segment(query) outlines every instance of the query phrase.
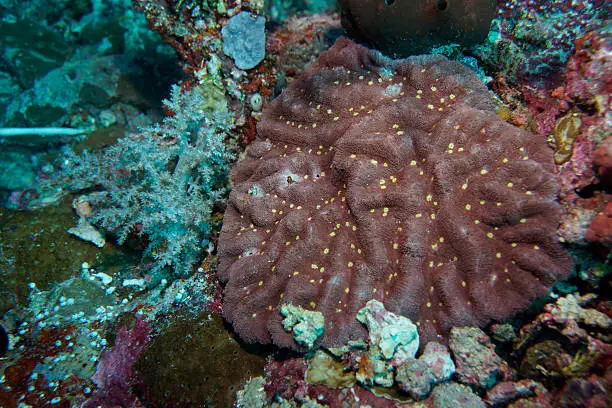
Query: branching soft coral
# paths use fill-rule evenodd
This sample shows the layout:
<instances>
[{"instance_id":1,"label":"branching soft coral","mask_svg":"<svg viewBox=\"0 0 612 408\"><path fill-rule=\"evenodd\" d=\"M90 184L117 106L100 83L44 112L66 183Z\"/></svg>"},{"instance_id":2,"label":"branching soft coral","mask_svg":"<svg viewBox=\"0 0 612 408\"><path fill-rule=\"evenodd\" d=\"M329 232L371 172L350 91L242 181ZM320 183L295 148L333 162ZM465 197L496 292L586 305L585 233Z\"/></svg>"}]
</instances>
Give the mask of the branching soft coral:
<instances>
[{"instance_id":1,"label":"branching soft coral","mask_svg":"<svg viewBox=\"0 0 612 408\"><path fill-rule=\"evenodd\" d=\"M231 125L231 116L219 109L206 109L210 104L204 91L200 87L181 94L180 87L174 86L170 100L165 101L166 108L174 113L160 124L145 130L141 134L123 138L100 154L66 152L68 158L62 175L73 190L94 188L98 191L88 194L87 199L95 208L89 220L115 233L121 245L130 235L136 233L145 237L148 242L147 252L155 259L154 269L171 266L178 275L187 274L209 243L208 238L211 231L211 213L213 205L225 196L228 167L232 156L223 143L226 132Z\"/></svg>"}]
</instances>

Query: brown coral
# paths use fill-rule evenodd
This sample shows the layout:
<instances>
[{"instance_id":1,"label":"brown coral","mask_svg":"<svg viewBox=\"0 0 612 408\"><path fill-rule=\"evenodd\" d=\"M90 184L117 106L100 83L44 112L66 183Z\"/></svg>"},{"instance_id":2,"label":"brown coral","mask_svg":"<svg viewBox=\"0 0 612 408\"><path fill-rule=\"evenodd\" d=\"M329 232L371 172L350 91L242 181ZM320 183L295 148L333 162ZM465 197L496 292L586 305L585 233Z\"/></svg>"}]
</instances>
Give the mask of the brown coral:
<instances>
[{"instance_id":1,"label":"brown coral","mask_svg":"<svg viewBox=\"0 0 612 408\"><path fill-rule=\"evenodd\" d=\"M457 325L485 324L492 319L504 319L547 291L548 286L571 270L570 260L554 236L559 217L552 154L545 141L505 123L496 116L487 89L468 68L439 56L413 57L403 60L391 60L342 38L264 111L256 141L248 148L246 157L231 173L232 190L219 243L219 276L226 285L223 313L243 339L298 348L289 333L284 332L278 307L287 302L324 313L325 330L320 343L333 346L366 334L354 316L372 298L382 301L388 310L409 317L420 326L423 344Z\"/></svg>"}]
</instances>

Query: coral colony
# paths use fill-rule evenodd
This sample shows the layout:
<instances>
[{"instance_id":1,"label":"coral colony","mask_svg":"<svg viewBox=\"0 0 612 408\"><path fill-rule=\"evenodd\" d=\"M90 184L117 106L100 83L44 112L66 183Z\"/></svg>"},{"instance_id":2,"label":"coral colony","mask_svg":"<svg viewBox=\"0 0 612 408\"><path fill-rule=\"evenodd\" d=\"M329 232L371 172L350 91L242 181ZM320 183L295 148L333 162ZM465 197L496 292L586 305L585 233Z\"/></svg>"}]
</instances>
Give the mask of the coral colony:
<instances>
[{"instance_id":1,"label":"coral colony","mask_svg":"<svg viewBox=\"0 0 612 408\"><path fill-rule=\"evenodd\" d=\"M305 408L390 407L431 408L481 407L594 408L612 406L612 305L611 292L612 232L612 40L609 2L594 0L175 0L4 1L0 32L0 232L0 407L174 407Z\"/></svg>"},{"instance_id":2,"label":"coral colony","mask_svg":"<svg viewBox=\"0 0 612 408\"><path fill-rule=\"evenodd\" d=\"M382 301L390 311L409 317L419 326L424 342L444 336L453 325L483 325L492 319L502 319L525 307L537 296L544 295L551 284L571 271L571 263L554 234L559 217L552 154L545 141L505 123L495 115L489 92L467 67L440 57L414 57L403 60L389 60L342 37L269 105L258 126L258 139L247 149L247 156L232 172L232 191L219 245L219 276L226 284L224 314L246 340L296 347L282 326L278 306L287 303L322 313L326 323L321 344L334 347L363 335L363 328L353 317L370 298Z\"/></svg>"}]
</instances>

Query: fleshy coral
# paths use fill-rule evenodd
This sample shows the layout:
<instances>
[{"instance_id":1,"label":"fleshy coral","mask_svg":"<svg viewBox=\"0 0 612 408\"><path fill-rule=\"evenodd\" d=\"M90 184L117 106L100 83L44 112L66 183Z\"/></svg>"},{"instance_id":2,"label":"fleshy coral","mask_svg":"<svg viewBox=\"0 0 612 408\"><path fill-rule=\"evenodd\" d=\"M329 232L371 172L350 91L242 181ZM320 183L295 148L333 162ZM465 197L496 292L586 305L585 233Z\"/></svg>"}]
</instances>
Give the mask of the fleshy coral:
<instances>
[{"instance_id":1,"label":"fleshy coral","mask_svg":"<svg viewBox=\"0 0 612 408\"><path fill-rule=\"evenodd\" d=\"M245 340L300 348L281 325L280 307L288 302L325 315L325 331L318 343L329 346L366 335L354 316L370 298L380 300L390 312L407 317L418 324L423 343L446 334L453 325L484 325L492 319L502 319L527 306L534 297L545 294L551 284L571 271L571 262L555 236L559 215L552 154L545 141L498 119L486 88L466 66L435 56L391 60L342 38L264 111L257 138L231 174L232 189L219 244L219 275L225 286L224 315Z\"/></svg>"},{"instance_id":2,"label":"fleshy coral","mask_svg":"<svg viewBox=\"0 0 612 408\"><path fill-rule=\"evenodd\" d=\"M359 0L339 0L342 11L342 24L353 37L368 42L385 53L404 56L423 52L432 47L454 41L468 46L485 40L495 12L494 2L490 0L460 0L456 1L438 0L405 0L399 1Z\"/></svg>"}]
</instances>

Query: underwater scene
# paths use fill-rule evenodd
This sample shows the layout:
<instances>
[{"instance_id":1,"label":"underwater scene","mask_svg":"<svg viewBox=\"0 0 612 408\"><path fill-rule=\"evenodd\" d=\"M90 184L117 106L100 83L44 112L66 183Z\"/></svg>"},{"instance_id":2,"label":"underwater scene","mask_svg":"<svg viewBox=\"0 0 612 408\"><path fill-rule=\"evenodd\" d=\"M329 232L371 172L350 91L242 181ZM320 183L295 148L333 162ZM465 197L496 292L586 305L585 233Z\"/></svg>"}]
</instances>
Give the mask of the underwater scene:
<instances>
[{"instance_id":1,"label":"underwater scene","mask_svg":"<svg viewBox=\"0 0 612 408\"><path fill-rule=\"evenodd\" d=\"M611 408L612 404L612 2L599 0L0 0L0 408L288 407L371 408Z\"/></svg>"}]
</instances>

